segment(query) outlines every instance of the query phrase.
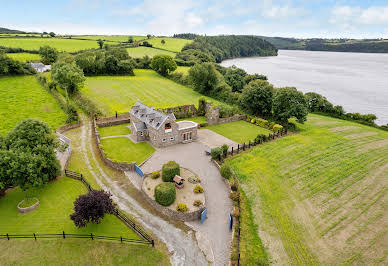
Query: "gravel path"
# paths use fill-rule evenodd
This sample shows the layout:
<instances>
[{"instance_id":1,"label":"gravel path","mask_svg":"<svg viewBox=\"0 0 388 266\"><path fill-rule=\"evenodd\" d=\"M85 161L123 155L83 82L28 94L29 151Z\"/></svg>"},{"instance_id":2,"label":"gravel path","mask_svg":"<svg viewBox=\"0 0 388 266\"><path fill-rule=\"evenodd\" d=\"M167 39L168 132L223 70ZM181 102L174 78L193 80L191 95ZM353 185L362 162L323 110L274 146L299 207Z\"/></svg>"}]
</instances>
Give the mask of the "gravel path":
<instances>
[{"instance_id":1,"label":"gravel path","mask_svg":"<svg viewBox=\"0 0 388 266\"><path fill-rule=\"evenodd\" d=\"M227 138L215 132L208 129L200 129L198 132L198 141L210 148L213 148L221 146L225 144L229 145L229 149L231 149L231 147L237 148L238 143Z\"/></svg>"},{"instance_id":2,"label":"gravel path","mask_svg":"<svg viewBox=\"0 0 388 266\"><path fill-rule=\"evenodd\" d=\"M208 265L208 263L194 238L192 230L188 234L161 218L150 213L145 209L134 199L113 180L106 174L100 166L92 147L91 130L91 122L86 120L85 116L82 116L83 123L81 137L81 149L83 152L84 160L88 167L90 172L102 189L109 191L112 195L113 200L118 204L119 208L132 215L148 230L152 231L154 235L158 237L161 241L165 243L168 249L171 254L170 261L172 265ZM91 159L96 166L92 168ZM92 158L88 158L88 151Z\"/></svg>"}]
</instances>

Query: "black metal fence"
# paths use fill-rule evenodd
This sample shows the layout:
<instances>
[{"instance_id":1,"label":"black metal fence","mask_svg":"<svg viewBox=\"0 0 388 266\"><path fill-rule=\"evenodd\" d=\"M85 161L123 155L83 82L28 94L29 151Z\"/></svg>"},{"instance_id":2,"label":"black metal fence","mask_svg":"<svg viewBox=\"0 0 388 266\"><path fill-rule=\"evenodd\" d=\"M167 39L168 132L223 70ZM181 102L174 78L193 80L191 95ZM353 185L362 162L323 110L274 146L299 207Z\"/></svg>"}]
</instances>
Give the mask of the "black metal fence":
<instances>
[{"instance_id":1,"label":"black metal fence","mask_svg":"<svg viewBox=\"0 0 388 266\"><path fill-rule=\"evenodd\" d=\"M118 218L136 233L146 242L154 247L154 240L141 228L123 213L116 208L113 214ZM90 184L86 181L82 174L72 171L66 169L65 171L65 175L72 178L82 181L82 182L87 188L90 191L94 190Z\"/></svg>"}]
</instances>

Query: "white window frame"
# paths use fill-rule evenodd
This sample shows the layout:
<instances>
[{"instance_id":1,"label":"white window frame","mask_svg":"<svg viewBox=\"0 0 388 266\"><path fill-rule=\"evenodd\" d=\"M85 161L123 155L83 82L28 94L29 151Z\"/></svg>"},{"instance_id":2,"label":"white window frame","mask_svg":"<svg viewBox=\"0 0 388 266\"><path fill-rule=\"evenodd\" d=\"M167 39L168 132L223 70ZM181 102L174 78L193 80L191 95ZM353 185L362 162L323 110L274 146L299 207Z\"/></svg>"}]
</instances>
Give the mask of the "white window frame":
<instances>
[{"instance_id":1,"label":"white window frame","mask_svg":"<svg viewBox=\"0 0 388 266\"><path fill-rule=\"evenodd\" d=\"M170 137L170 141L174 141L174 137Z\"/></svg>"},{"instance_id":2,"label":"white window frame","mask_svg":"<svg viewBox=\"0 0 388 266\"><path fill-rule=\"evenodd\" d=\"M164 138L163 137L162 142L166 142L166 138Z\"/></svg>"},{"instance_id":3,"label":"white window frame","mask_svg":"<svg viewBox=\"0 0 388 266\"><path fill-rule=\"evenodd\" d=\"M140 136L143 136L144 134L142 130L140 133Z\"/></svg>"}]
</instances>

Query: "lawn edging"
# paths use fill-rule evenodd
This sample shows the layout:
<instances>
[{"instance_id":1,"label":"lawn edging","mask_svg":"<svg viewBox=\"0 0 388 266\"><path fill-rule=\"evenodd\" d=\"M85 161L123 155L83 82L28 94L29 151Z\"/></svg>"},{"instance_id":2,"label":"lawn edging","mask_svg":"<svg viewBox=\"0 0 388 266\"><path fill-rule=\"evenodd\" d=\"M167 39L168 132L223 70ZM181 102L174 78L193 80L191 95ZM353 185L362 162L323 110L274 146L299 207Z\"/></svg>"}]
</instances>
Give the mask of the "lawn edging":
<instances>
[{"instance_id":1,"label":"lawn edging","mask_svg":"<svg viewBox=\"0 0 388 266\"><path fill-rule=\"evenodd\" d=\"M23 208L19 206L27 199L24 199L20 202L19 203L17 206L19 212L22 213L27 213L32 211L36 209L40 204L40 202L38 198L34 197L32 198L36 200L36 202L31 206Z\"/></svg>"}]
</instances>

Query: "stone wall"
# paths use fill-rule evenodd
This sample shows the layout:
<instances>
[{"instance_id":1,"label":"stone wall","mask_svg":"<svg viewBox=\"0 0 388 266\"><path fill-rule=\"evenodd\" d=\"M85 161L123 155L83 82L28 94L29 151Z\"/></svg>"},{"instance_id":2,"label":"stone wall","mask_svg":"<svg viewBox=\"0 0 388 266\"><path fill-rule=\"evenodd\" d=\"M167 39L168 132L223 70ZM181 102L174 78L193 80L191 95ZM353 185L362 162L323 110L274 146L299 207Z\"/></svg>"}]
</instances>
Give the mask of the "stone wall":
<instances>
[{"instance_id":1,"label":"stone wall","mask_svg":"<svg viewBox=\"0 0 388 266\"><path fill-rule=\"evenodd\" d=\"M62 134L67 131L72 129L80 127L82 124L82 122L78 122L78 123L71 124L67 124L58 128L55 132Z\"/></svg>"},{"instance_id":2,"label":"stone wall","mask_svg":"<svg viewBox=\"0 0 388 266\"><path fill-rule=\"evenodd\" d=\"M102 118L98 117L96 121L96 125L99 127L105 127L123 124L130 123L130 117L129 113L127 114L121 114L116 118L115 116L109 117L104 117Z\"/></svg>"},{"instance_id":3,"label":"stone wall","mask_svg":"<svg viewBox=\"0 0 388 266\"><path fill-rule=\"evenodd\" d=\"M215 125L220 124L233 122L241 120L245 120L247 117L246 115L236 114L233 116L225 118L220 118L220 114L218 106L213 108L210 103L207 103L206 108L206 115L208 123L208 125Z\"/></svg>"},{"instance_id":4,"label":"stone wall","mask_svg":"<svg viewBox=\"0 0 388 266\"><path fill-rule=\"evenodd\" d=\"M237 121L241 120L245 120L247 117L246 115L236 114L235 115L230 117L224 118L219 118L218 124L228 123Z\"/></svg>"},{"instance_id":5,"label":"stone wall","mask_svg":"<svg viewBox=\"0 0 388 266\"><path fill-rule=\"evenodd\" d=\"M29 207L24 208L20 207L21 203L25 201L23 199L17 206L19 213L27 213L31 211L36 209L40 204L40 201L36 198L34 196L34 198L37 202L31 206Z\"/></svg>"},{"instance_id":6,"label":"stone wall","mask_svg":"<svg viewBox=\"0 0 388 266\"><path fill-rule=\"evenodd\" d=\"M167 114L173 113L177 119L183 118L187 118L191 117L196 116L198 115L198 111L194 104L190 104L192 105L185 105L173 107L163 108L158 108L157 111Z\"/></svg>"}]
</instances>

